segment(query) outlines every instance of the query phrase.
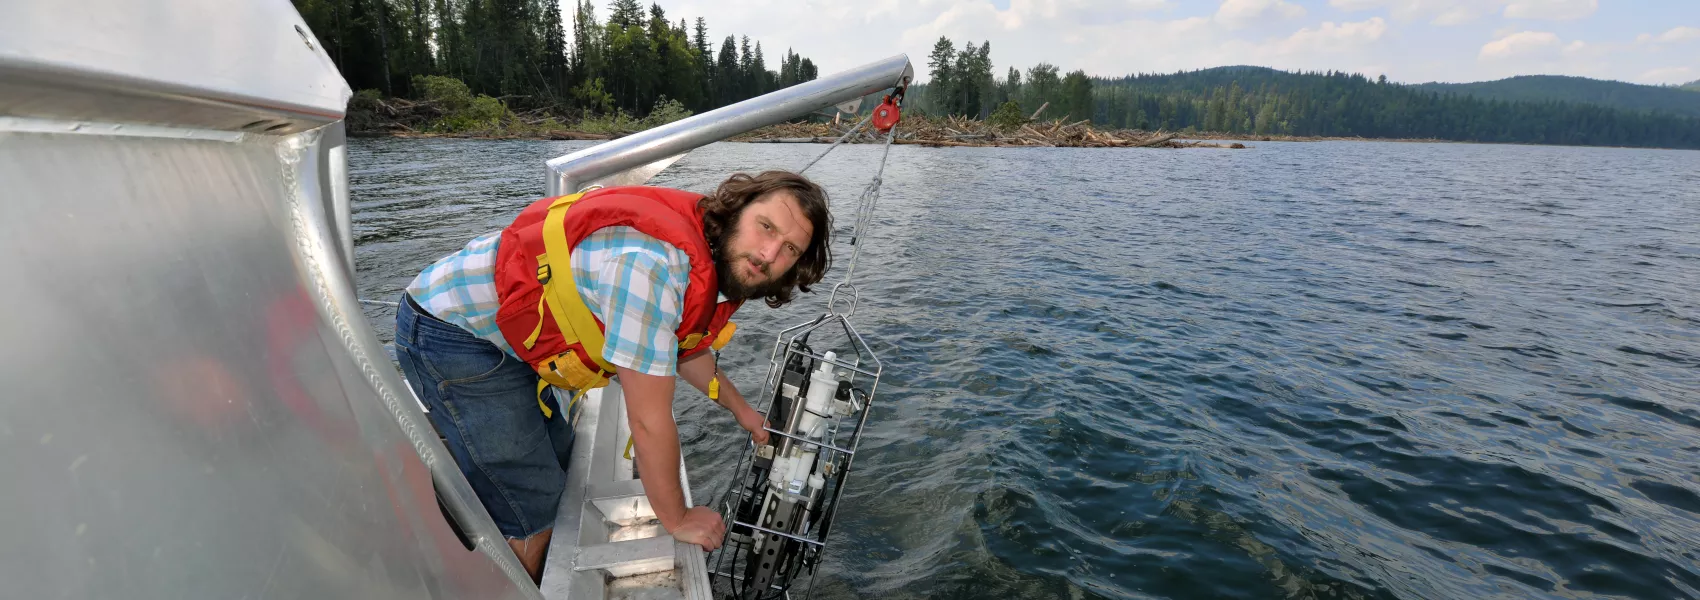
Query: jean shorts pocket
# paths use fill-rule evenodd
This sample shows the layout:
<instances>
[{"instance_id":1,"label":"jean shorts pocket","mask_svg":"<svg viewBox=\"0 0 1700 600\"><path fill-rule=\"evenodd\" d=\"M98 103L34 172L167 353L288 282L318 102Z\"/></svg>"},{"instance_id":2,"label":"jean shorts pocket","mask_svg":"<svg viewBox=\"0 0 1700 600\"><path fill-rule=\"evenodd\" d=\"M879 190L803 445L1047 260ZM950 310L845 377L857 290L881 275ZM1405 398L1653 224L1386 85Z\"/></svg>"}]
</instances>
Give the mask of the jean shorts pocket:
<instances>
[{"instance_id":1,"label":"jean shorts pocket","mask_svg":"<svg viewBox=\"0 0 1700 600\"><path fill-rule=\"evenodd\" d=\"M501 372L506 367L518 362L491 344L486 343L485 347L475 352L458 351L433 353L432 359L433 367L442 378L441 385L448 385L470 383L486 379Z\"/></svg>"}]
</instances>

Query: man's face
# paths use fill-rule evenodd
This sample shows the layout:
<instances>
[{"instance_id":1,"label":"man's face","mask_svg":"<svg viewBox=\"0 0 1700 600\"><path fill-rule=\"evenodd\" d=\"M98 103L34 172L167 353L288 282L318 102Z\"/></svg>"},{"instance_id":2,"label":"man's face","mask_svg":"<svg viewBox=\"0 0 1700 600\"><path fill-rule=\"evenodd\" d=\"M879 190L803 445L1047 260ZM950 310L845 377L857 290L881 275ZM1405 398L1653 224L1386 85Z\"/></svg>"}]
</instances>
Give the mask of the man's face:
<instances>
[{"instance_id":1,"label":"man's face","mask_svg":"<svg viewBox=\"0 0 1700 600\"><path fill-rule=\"evenodd\" d=\"M813 227L789 190L776 190L766 194L746 206L733 226L723 233L717 264L721 290L730 299L745 299L767 296L773 284L794 266L812 238Z\"/></svg>"}]
</instances>

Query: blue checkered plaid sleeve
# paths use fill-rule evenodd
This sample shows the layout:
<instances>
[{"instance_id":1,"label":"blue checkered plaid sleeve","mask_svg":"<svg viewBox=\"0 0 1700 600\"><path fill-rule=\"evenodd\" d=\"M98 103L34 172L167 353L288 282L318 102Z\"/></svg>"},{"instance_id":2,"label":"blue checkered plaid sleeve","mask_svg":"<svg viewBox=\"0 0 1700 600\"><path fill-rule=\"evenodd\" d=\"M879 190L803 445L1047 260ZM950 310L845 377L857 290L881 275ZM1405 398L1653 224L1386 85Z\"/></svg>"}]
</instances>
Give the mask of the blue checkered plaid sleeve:
<instances>
[{"instance_id":1,"label":"blue checkered plaid sleeve","mask_svg":"<svg viewBox=\"0 0 1700 600\"><path fill-rule=\"evenodd\" d=\"M602 357L611 364L650 375L671 376L676 373L678 345L676 331L682 319L682 300L688 281L688 264L681 269L670 260L671 248L648 235L640 239L610 240L611 253L596 270L590 292L596 297L592 301L604 323L606 340Z\"/></svg>"}]
</instances>

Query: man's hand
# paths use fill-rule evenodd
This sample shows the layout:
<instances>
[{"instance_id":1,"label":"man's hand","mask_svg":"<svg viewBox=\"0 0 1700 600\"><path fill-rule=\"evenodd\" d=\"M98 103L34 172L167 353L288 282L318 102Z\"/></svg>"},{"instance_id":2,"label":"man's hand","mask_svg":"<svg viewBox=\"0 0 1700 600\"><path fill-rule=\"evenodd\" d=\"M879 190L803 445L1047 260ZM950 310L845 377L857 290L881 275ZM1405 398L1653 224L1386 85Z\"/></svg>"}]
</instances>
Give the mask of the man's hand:
<instances>
[{"instance_id":1,"label":"man's hand","mask_svg":"<svg viewBox=\"0 0 1700 600\"><path fill-rule=\"evenodd\" d=\"M720 515L711 509L701 506L688 508L680 524L670 532L676 540L698 545L706 551L712 551L721 546L725 533L725 527Z\"/></svg>"},{"instance_id":2,"label":"man's hand","mask_svg":"<svg viewBox=\"0 0 1700 600\"><path fill-rule=\"evenodd\" d=\"M740 426L749 432L757 445L768 444L769 434L764 428L766 420L759 412L745 404L742 411L738 412L736 419Z\"/></svg>"}]
</instances>

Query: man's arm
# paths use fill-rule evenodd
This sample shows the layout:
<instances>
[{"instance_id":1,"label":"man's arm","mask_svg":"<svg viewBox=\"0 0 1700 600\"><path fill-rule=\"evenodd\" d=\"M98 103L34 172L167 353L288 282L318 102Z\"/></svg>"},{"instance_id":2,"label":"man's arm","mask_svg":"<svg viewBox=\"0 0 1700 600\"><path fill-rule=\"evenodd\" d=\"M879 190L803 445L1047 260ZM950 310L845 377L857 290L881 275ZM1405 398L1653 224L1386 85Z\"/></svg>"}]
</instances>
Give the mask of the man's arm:
<instances>
[{"instance_id":1,"label":"man's arm","mask_svg":"<svg viewBox=\"0 0 1700 600\"><path fill-rule=\"evenodd\" d=\"M740 426L749 431L757 444L765 444L770 436L763 427L765 420L759 412L752 408L726 375L719 371L711 352L703 351L681 361L677 366L678 375L704 394L708 394L710 381L717 378L719 382L718 397L715 402L732 413Z\"/></svg>"},{"instance_id":2,"label":"man's arm","mask_svg":"<svg viewBox=\"0 0 1700 600\"><path fill-rule=\"evenodd\" d=\"M697 544L707 550L716 550L724 536L724 525L718 514L706 507L686 507L679 470L681 458L679 440L671 406L675 385L672 377L651 375L617 366L616 370L625 395L629 424L636 449L636 462L645 493L662 526L679 540Z\"/></svg>"}]
</instances>

